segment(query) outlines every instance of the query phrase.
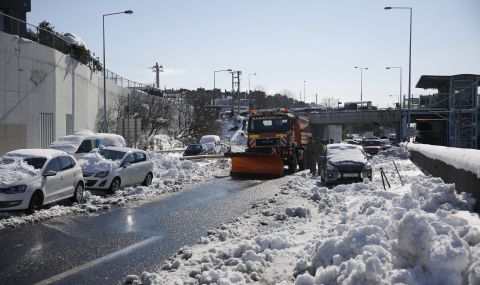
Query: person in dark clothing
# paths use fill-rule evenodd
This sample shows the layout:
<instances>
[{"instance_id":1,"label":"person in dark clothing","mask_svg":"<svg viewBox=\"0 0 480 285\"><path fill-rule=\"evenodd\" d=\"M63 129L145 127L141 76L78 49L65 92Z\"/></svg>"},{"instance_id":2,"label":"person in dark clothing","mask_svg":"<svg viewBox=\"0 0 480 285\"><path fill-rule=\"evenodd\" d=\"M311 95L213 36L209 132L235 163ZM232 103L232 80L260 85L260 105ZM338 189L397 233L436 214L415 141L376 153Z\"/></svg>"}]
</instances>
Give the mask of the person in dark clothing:
<instances>
[{"instance_id":1,"label":"person in dark clothing","mask_svg":"<svg viewBox=\"0 0 480 285\"><path fill-rule=\"evenodd\" d=\"M314 142L311 136L310 138L309 136L308 141L306 155L308 167L310 170L310 174L314 175L315 173L316 164L315 157L313 152L314 146L313 148Z\"/></svg>"}]
</instances>

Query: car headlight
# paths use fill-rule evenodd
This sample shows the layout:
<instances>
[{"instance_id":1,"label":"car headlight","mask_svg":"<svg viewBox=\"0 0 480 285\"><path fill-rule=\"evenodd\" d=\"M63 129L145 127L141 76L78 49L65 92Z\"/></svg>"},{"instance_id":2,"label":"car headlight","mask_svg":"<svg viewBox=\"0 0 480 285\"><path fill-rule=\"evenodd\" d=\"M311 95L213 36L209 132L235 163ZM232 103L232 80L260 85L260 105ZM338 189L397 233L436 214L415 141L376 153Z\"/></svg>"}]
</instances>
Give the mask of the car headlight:
<instances>
[{"instance_id":1,"label":"car headlight","mask_svg":"<svg viewBox=\"0 0 480 285\"><path fill-rule=\"evenodd\" d=\"M337 171L337 167L331 163L327 163L326 167L327 171Z\"/></svg>"},{"instance_id":2,"label":"car headlight","mask_svg":"<svg viewBox=\"0 0 480 285\"><path fill-rule=\"evenodd\" d=\"M368 164L365 164L364 169L367 170L371 170L372 168L370 163L366 163Z\"/></svg>"},{"instance_id":3,"label":"car headlight","mask_svg":"<svg viewBox=\"0 0 480 285\"><path fill-rule=\"evenodd\" d=\"M11 194L24 193L26 191L27 187L27 185L16 185L18 186L14 186L6 188L0 188L0 192L2 192L6 194Z\"/></svg>"},{"instance_id":4,"label":"car headlight","mask_svg":"<svg viewBox=\"0 0 480 285\"><path fill-rule=\"evenodd\" d=\"M104 178L108 176L109 175L109 171L104 171L97 173L95 176L95 177Z\"/></svg>"}]
</instances>

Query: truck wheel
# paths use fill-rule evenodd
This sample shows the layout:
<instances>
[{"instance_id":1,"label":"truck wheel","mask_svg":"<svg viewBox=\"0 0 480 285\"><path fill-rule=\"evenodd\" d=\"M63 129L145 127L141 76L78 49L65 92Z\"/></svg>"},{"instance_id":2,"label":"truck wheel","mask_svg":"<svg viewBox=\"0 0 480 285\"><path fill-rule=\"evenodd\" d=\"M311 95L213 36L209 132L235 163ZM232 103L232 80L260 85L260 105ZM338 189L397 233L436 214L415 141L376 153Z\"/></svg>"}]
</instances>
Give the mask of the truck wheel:
<instances>
[{"instance_id":1,"label":"truck wheel","mask_svg":"<svg viewBox=\"0 0 480 285\"><path fill-rule=\"evenodd\" d=\"M288 168L289 174L292 174L296 172L297 165L298 163L296 154L294 153L288 164Z\"/></svg>"}]
</instances>

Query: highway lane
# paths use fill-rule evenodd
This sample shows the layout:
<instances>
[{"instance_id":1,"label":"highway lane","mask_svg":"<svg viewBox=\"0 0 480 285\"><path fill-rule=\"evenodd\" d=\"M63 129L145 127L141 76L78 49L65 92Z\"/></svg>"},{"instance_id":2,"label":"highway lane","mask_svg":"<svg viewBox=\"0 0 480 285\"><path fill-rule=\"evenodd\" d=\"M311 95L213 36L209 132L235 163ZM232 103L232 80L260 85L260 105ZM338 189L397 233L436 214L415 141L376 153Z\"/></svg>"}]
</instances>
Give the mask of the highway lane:
<instances>
[{"instance_id":1,"label":"highway lane","mask_svg":"<svg viewBox=\"0 0 480 285\"><path fill-rule=\"evenodd\" d=\"M3 284L94 284L119 284L127 274L140 274L143 270L155 271L160 263L186 245L192 244L208 231L240 215L249 209L252 204L269 198L280 191L278 186L285 182L287 178L272 180L233 180L228 177L217 179L185 190L179 193L166 196L154 201L142 202L91 215L85 214L73 216L67 216L19 228L0 231L0 276Z\"/></svg>"}]
</instances>

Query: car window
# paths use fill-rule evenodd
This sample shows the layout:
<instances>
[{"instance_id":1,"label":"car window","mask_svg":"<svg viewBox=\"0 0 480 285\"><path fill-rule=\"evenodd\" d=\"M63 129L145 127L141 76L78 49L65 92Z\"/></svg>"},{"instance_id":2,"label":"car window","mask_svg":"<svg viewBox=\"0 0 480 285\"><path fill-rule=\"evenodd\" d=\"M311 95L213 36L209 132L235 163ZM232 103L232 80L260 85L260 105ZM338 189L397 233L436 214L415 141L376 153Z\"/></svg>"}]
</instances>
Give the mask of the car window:
<instances>
[{"instance_id":1,"label":"car window","mask_svg":"<svg viewBox=\"0 0 480 285\"><path fill-rule=\"evenodd\" d=\"M75 162L68 156L61 156L60 159L61 164L62 168L62 170L70 169L74 167L75 166Z\"/></svg>"},{"instance_id":2,"label":"car window","mask_svg":"<svg viewBox=\"0 0 480 285\"><path fill-rule=\"evenodd\" d=\"M146 155L144 153L140 152L136 152L135 154L136 158L136 162L141 162L146 161Z\"/></svg>"},{"instance_id":3,"label":"car window","mask_svg":"<svg viewBox=\"0 0 480 285\"><path fill-rule=\"evenodd\" d=\"M88 140L84 140L80 145L76 153L87 153L91 151L92 149L92 144L91 140L87 139Z\"/></svg>"},{"instance_id":4,"label":"car window","mask_svg":"<svg viewBox=\"0 0 480 285\"><path fill-rule=\"evenodd\" d=\"M41 169L44 165L47 159L42 157L33 157L31 158L25 158L24 161L31 166L35 167L33 168L36 169Z\"/></svg>"},{"instance_id":5,"label":"car window","mask_svg":"<svg viewBox=\"0 0 480 285\"><path fill-rule=\"evenodd\" d=\"M53 158L47 165L45 169L45 172L47 172L51 170L57 172L61 171L61 167L59 158Z\"/></svg>"},{"instance_id":6,"label":"car window","mask_svg":"<svg viewBox=\"0 0 480 285\"><path fill-rule=\"evenodd\" d=\"M131 164L135 163L135 155L132 153L131 153L124 159L123 164L126 164L127 162Z\"/></svg>"}]
</instances>

